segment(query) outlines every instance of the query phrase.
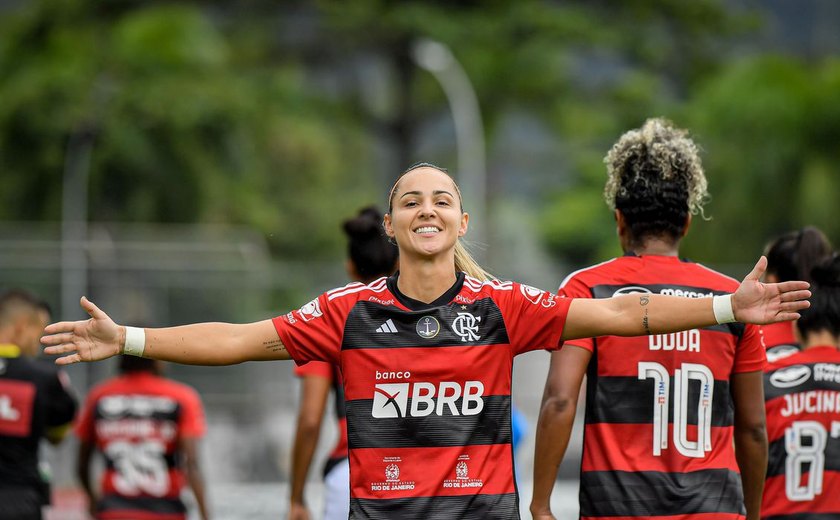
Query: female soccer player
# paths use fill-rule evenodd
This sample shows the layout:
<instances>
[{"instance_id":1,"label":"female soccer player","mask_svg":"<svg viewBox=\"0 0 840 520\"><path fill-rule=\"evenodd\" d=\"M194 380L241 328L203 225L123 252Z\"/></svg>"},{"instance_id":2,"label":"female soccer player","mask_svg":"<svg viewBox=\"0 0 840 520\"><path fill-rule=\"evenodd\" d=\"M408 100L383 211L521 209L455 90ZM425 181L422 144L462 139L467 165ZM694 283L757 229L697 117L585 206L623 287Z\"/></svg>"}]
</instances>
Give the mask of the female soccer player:
<instances>
[{"instance_id":1,"label":"female soccer player","mask_svg":"<svg viewBox=\"0 0 840 520\"><path fill-rule=\"evenodd\" d=\"M552 518L549 501L559 465L569 440L582 378L587 373L584 443L580 485L580 517L604 519L657 518L692 520L758 519L766 456L761 372L766 361L757 326L730 323L669 334L656 329L635 338L593 333L593 338L566 341L561 350L553 353L537 430L532 511L535 518ZM682 296L675 301L704 302L738 288L737 282L699 264L679 258L679 243L688 230L692 215L700 213L707 194L707 184L695 142L665 119L650 119L640 128L624 133L605 158L608 174L604 197L614 213L623 256L573 273L560 286L559 295L578 303L634 293L636 300L662 294Z\"/></svg>"},{"instance_id":2,"label":"female soccer player","mask_svg":"<svg viewBox=\"0 0 840 520\"><path fill-rule=\"evenodd\" d=\"M803 350L769 365L764 376L764 383L768 430L770 444L767 477L762 504L762 518L778 520L813 520L840 518L840 349L840 257L835 254L829 260L813 269L810 274L814 287L811 305L796 323L797 336Z\"/></svg>"},{"instance_id":3,"label":"female soccer player","mask_svg":"<svg viewBox=\"0 0 840 520\"><path fill-rule=\"evenodd\" d=\"M331 452L323 470L324 480L324 520L348 519L349 513L349 471L346 417L342 379L337 366L326 362L313 361L295 368L295 373L302 381L297 427L292 452L292 467L290 483L290 499L289 520L310 520L310 513L304 501L306 479L317 443L330 389L334 389L335 411L339 432L339 441ZM357 216L344 222L343 229L348 238L347 272L352 279L367 284L379 278L392 274L397 268L397 248L384 233L381 213L373 206L361 210Z\"/></svg>"},{"instance_id":4,"label":"female soccer player","mask_svg":"<svg viewBox=\"0 0 840 520\"><path fill-rule=\"evenodd\" d=\"M773 240L766 248L765 254L768 260L767 269L764 276L764 280L772 283L791 280L802 280L810 282L810 274L813 267L824 261L832 255L833 249L827 237L816 227L808 226L796 231L787 233ZM772 362L799 351L799 346L794 336L794 324L790 322L779 322L762 327L768 361Z\"/></svg>"},{"instance_id":5,"label":"female soccer player","mask_svg":"<svg viewBox=\"0 0 840 520\"><path fill-rule=\"evenodd\" d=\"M766 261L762 258L735 293L713 300L651 295L634 295L602 300L564 299L514 282L486 281L486 274L468 255L458 239L467 232L469 217L462 209L459 189L443 170L426 164L412 167L397 180L389 195L389 213L384 216L384 229L399 247L400 272L367 285L356 283L329 291L296 310L269 320L242 325L207 323L160 329L137 329L118 325L85 297L80 301L92 319L55 324L46 328L47 353L64 354L56 363L63 364L104 359L121 352L188 364L223 365L252 360L294 359L299 365L314 360L339 364L344 378L351 475L351 518L451 518L518 519L518 501L512 466L510 417L512 356L534 349L557 349L563 340L609 334L629 335L658 334L714 325L723 321L767 322L796 319L809 294L804 283L763 284L758 281Z\"/></svg>"}]
</instances>

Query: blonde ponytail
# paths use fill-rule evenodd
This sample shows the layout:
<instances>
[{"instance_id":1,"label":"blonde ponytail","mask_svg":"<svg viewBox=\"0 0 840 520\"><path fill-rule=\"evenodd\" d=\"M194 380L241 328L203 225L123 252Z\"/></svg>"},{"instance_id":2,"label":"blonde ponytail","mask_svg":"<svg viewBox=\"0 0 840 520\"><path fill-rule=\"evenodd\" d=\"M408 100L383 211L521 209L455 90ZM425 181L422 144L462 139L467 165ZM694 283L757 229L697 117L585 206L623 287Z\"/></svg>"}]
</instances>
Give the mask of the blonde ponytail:
<instances>
[{"instance_id":1,"label":"blonde ponytail","mask_svg":"<svg viewBox=\"0 0 840 520\"><path fill-rule=\"evenodd\" d=\"M462 271L469 276L484 281L497 279L479 265L475 259L471 255L460 238L455 245L454 252L455 260L454 258L456 272Z\"/></svg>"}]
</instances>

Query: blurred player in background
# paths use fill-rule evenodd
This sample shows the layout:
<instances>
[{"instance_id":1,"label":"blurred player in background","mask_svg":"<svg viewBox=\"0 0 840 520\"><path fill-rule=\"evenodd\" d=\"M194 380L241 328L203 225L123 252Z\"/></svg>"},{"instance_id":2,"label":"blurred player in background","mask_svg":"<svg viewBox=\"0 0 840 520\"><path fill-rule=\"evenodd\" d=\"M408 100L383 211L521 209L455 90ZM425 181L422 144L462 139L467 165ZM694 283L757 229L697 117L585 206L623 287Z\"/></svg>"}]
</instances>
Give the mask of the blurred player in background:
<instances>
[{"instance_id":1,"label":"blurred player in background","mask_svg":"<svg viewBox=\"0 0 840 520\"><path fill-rule=\"evenodd\" d=\"M471 257L459 240L468 229L469 215L463 211L461 194L453 179L439 167L423 164L414 166L398 178L389 195L389 213L384 216L385 230L398 244L400 272L367 285L355 283L324 293L299 309L270 319L246 324L202 323L153 330L119 326L85 297L80 301L92 319L51 324L42 339L49 354L65 354L55 362L62 364L100 360L122 353L191 364L221 365L253 360L323 361L341 365L346 402L351 485L351 514L354 518L445 519L519 519L519 500L513 472L510 411L513 360L516 355L538 349L556 349L566 340L611 334L634 336L655 331L660 334L738 320L761 323L798 318L797 310L807 306L807 283L763 284L758 281L766 261L762 258L734 294L702 300L658 295L635 295L605 299L567 299L517 283L494 280Z\"/></svg>"},{"instance_id":2,"label":"blurred player in background","mask_svg":"<svg viewBox=\"0 0 840 520\"><path fill-rule=\"evenodd\" d=\"M302 380L297 428L293 447L290 492L289 520L309 520L310 514L304 500L306 479L319 438L322 419L330 390L334 390L334 402L339 434L338 442L330 454L323 470L324 482L324 520L347 519L349 515L350 491L347 432L343 386L338 365L316 361L295 367L295 374ZM361 210L357 216L344 222L343 229L348 238L348 257L346 266L349 277L361 283L368 284L381 277L390 275L397 269L398 247L387 238L382 227L383 215L374 207L368 207Z\"/></svg>"},{"instance_id":3,"label":"blurred player in background","mask_svg":"<svg viewBox=\"0 0 840 520\"><path fill-rule=\"evenodd\" d=\"M194 494L201 520L207 520L208 516L203 479L199 466L198 441L206 429L203 408L198 394L190 387L163 377L161 361L129 356L119 356L119 375L94 387L87 396L75 430L80 441L77 465L77 475L88 498L92 515L97 519L182 520L186 518L186 508L180 496L186 479ZM94 452L100 452L106 461L98 493L91 484L91 460Z\"/></svg>"},{"instance_id":4,"label":"blurred player in background","mask_svg":"<svg viewBox=\"0 0 840 520\"><path fill-rule=\"evenodd\" d=\"M39 468L38 452L41 439L57 444L63 439L72 422L77 405L66 375L52 364L40 362L35 359L40 353L39 337L50 320L49 307L34 295L21 290L12 290L0 295L0 520L30 520L42 518L42 506L49 504L49 486Z\"/></svg>"},{"instance_id":5,"label":"blurred player in background","mask_svg":"<svg viewBox=\"0 0 840 520\"><path fill-rule=\"evenodd\" d=\"M768 264L764 279L769 282L777 282L791 280L800 280L811 281L810 277L812 268L830 257L833 251L831 244L823 232L811 225L796 231L787 233L773 240L766 248ZM799 345L794 336L794 322L773 323L762 327L768 361L772 362L799 351Z\"/></svg>"},{"instance_id":6,"label":"blurred player in background","mask_svg":"<svg viewBox=\"0 0 840 520\"><path fill-rule=\"evenodd\" d=\"M764 378L768 431L770 443L768 468L762 508L762 518L777 520L823 520L840 518L840 349L840 256L835 255L809 273L813 283L812 305L795 324L802 350L768 365Z\"/></svg>"},{"instance_id":7,"label":"blurred player in background","mask_svg":"<svg viewBox=\"0 0 840 520\"><path fill-rule=\"evenodd\" d=\"M559 465L568 444L583 376L587 374L584 442L580 481L580 516L584 519L600 518L739 519L757 520L767 458L761 372L766 363L758 326L732 323L680 332L626 338L607 336L566 341L560 351L553 353L537 431L532 512L535 518L552 518L549 501ZM644 299L654 294L668 294L696 300L736 290L737 281L678 256L680 242L688 230L692 215L700 214L707 196L707 183L696 145L685 132L664 119L650 119L640 128L625 133L605 157L608 173L604 196L615 215L617 230L624 256L572 273L562 284L558 294L566 298L603 298L632 293Z\"/></svg>"}]
</instances>

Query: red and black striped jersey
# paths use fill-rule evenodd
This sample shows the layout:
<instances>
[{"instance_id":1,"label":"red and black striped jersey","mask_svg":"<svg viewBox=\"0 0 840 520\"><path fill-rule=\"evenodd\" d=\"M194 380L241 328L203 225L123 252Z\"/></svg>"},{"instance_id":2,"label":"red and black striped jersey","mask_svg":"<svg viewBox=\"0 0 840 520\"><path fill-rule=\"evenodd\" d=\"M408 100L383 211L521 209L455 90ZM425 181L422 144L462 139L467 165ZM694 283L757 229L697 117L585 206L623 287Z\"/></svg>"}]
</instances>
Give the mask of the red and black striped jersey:
<instances>
[{"instance_id":1,"label":"red and black striped jersey","mask_svg":"<svg viewBox=\"0 0 840 520\"><path fill-rule=\"evenodd\" d=\"M97 519L180 520L186 519L186 509L180 497L185 479L181 466L182 453L179 447L179 440L184 437L201 437L206 429L203 408L197 393L190 387L147 372L131 372L100 384L92 389L87 398L75 430L80 440L94 444L105 460L105 470L102 476L101 493L97 507Z\"/></svg>"},{"instance_id":2,"label":"red and black striped jersey","mask_svg":"<svg viewBox=\"0 0 840 520\"><path fill-rule=\"evenodd\" d=\"M800 351L800 347L795 337L794 332L795 322L780 322L762 326L763 334L763 340L766 351L768 362L772 363L783 358L796 353Z\"/></svg>"},{"instance_id":3,"label":"red and black striped jersey","mask_svg":"<svg viewBox=\"0 0 840 520\"><path fill-rule=\"evenodd\" d=\"M333 390L334 400L334 410L339 433L339 439L330 454L323 469L323 475L326 476L333 467L347 458L348 447L346 419L346 411L344 401L344 393L341 374L337 366L329 363L317 361L312 361L300 366L295 366L295 375L299 377L320 377L329 381Z\"/></svg>"},{"instance_id":4,"label":"red and black striped jersey","mask_svg":"<svg viewBox=\"0 0 840 520\"><path fill-rule=\"evenodd\" d=\"M559 345L570 301L518 283L494 281L482 282L459 273L455 285L434 302L426 304L402 295L397 288L397 275L365 285L357 283L325 293L299 310L273 319L280 338L298 365L315 359L340 365L345 390L351 482L350 518L452 519L511 519L520 518L511 449L511 380L514 355L536 349L556 349Z\"/></svg>"},{"instance_id":5,"label":"red and black striped jersey","mask_svg":"<svg viewBox=\"0 0 840 520\"><path fill-rule=\"evenodd\" d=\"M840 350L832 346L809 348L768 365L764 375L764 382L769 450L768 470L762 505L762 518L770 520L823 520L840 518Z\"/></svg>"},{"instance_id":6,"label":"red and black striped jersey","mask_svg":"<svg viewBox=\"0 0 840 520\"><path fill-rule=\"evenodd\" d=\"M67 375L54 364L21 356L18 346L0 343L0 488L10 487L40 489L43 483L38 464L38 452L41 440L46 437L51 429L67 426L72 422L77 406L77 401L70 387Z\"/></svg>"},{"instance_id":7,"label":"red and black striped jersey","mask_svg":"<svg viewBox=\"0 0 840 520\"><path fill-rule=\"evenodd\" d=\"M762 370L766 362L758 327L733 323L681 332L627 338L610 336L565 342L593 352L587 374L584 440L580 487L580 514L583 519L665 518L669 520L738 519L745 514L741 482L733 446L734 407L728 384L733 373ZM739 283L699 264L668 256L627 255L573 273L560 285L559 296L574 298L603 298L621 294L646 293L702 298L735 291Z\"/></svg>"}]
</instances>

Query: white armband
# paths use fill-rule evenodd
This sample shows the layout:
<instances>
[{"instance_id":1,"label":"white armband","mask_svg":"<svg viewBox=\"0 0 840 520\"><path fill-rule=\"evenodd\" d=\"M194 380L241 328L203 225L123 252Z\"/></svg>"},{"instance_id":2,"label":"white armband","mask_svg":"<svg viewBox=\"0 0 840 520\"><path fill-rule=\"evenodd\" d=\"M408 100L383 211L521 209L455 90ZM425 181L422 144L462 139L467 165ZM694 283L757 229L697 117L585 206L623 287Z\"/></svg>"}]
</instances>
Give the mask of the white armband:
<instances>
[{"instance_id":1,"label":"white armband","mask_svg":"<svg viewBox=\"0 0 840 520\"><path fill-rule=\"evenodd\" d=\"M732 304L732 294L713 296L713 310L715 318L718 324L723 324L737 321L734 315Z\"/></svg>"},{"instance_id":2,"label":"white armband","mask_svg":"<svg viewBox=\"0 0 840 520\"><path fill-rule=\"evenodd\" d=\"M125 329L125 343L122 354L142 357L145 349L145 330L141 328L126 326Z\"/></svg>"}]
</instances>

